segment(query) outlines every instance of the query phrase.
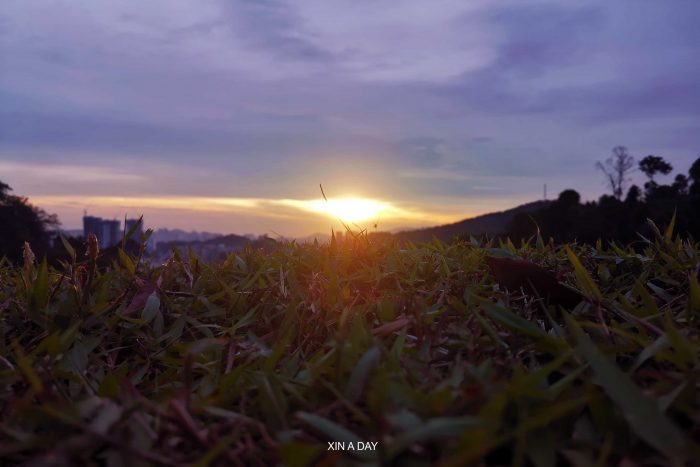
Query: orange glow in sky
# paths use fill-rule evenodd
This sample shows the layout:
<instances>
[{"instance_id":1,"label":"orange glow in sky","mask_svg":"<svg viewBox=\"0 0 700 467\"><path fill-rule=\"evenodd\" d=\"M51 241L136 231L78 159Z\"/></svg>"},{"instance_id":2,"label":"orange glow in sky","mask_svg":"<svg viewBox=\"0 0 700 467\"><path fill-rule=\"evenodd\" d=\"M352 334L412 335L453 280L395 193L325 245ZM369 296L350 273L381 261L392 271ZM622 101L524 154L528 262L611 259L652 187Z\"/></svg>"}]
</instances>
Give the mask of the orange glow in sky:
<instances>
[{"instance_id":1,"label":"orange glow in sky","mask_svg":"<svg viewBox=\"0 0 700 467\"><path fill-rule=\"evenodd\" d=\"M367 221L377 219L383 216L395 216L398 210L389 203L363 198L340 198L342 199L318 200L314 200L302 202L301 207L311 211L327 215L331 217L336 218L348 223Z\"/></svg>"},{"instance_id":2,"label":"orange glow in sky","mask_svg":"<svg viewBox=\"0 0 700 467\"><path fill-rule=\"evenodd\" d=\"M390 230L395 228L437 225L457 221L465 216L465 211L453 205L449 205L440 210L420 205L405 205L377 199L356 197L344 197L324 199L289 199L217 197L184 197L180 196L158 197L81 196L77 195L45 196L40 195L29 198L31 202L59 215L65 228L79 228L84 210L93 215L118 219L127 214L132 217L144 214L147 226L208 230L222 232L253 233L274 232L286 235L304 235L316 232L326 232L333 228L343 228L339 221L360 228L370 228L377 223L380 230Z\"/></svg>"}]
</instances>

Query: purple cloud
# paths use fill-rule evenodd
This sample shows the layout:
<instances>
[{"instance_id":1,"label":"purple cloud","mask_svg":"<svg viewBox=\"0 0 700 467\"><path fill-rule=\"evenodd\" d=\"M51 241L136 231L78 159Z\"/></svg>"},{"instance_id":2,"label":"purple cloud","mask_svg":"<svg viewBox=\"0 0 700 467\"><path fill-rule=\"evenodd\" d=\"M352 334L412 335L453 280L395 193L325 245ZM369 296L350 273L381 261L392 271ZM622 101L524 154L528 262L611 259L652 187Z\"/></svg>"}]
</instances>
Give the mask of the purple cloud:
<instances>
[{"instance_id":1,"label":"purple cloud","mask_svg":"<svg viewBox=\"0 0 700 467\"><path fill-rule=\"evenodd\" d=\"M318 182L332 183L337 191L440 204L447 198L484 203L498 195L526 200L538 194L543 182L549 182L552 190L574 187L590 198L604 191L592 163L607 156L612 145L626 144L634 154L659 153L684 171L700 150L700 60L700 3L690 0L671 3L597 0L582 6L562 1L448 1L435 4L418 0L380 3L367 1L154 1L136 6L118 1L79 4L71 1L7 0L0 9L0 162L129 167L135 161L154 169L129 187L133 193L170 193L300 198L316 189ZM84 196L120 190L106 183L80 185ZM7 182L30 195L35 188L29 181L19 178ZM54 188L65 195L66 185Z\"/></svg>"}]
</instances>

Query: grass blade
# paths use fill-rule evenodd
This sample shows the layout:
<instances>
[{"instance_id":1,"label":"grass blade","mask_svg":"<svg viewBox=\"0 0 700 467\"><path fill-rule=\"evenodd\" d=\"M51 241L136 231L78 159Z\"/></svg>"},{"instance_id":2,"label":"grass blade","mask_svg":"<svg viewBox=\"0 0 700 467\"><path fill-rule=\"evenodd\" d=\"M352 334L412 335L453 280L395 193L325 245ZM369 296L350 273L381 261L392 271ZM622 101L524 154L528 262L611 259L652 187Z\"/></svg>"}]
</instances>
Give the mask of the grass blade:
<instances>
[{"instance_id":1,"label":"grass blade","mask_svg":"<svg viewBox=\"0 0 700 467\"><path fill-rule=\"evenodd\" d=\"M656 401L646 396L634 382L599 350L581 328L571 315L565 313L565 319L569 328L577 343L576 352L589 363L599 383L610 398L619 406L631 428L639 437L671 459L682 461L687 458L690 445L682 431L662 413Z\"/></svg>"}]
</instances>

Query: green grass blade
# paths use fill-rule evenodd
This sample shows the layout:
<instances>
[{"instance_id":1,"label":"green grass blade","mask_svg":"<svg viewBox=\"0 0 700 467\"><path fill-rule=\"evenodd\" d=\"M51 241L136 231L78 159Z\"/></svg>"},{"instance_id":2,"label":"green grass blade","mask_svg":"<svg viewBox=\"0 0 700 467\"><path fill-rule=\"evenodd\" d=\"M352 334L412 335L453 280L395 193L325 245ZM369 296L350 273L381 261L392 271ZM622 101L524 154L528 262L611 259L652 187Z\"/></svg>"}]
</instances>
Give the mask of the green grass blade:
<instances>
[{"instance_id":1,"label":"green grass blade","mask_svg":"<svg viewBox=\"0 0 700 467\"><path fill-rule=\"evenodd\" d=\"M576 352L589 363L597 379L598 384L602 386L607 395L620 407L630 427L639 437L671 459L681 461L686 460L690 446L683 432L661 412L656 401L646 396L638 386L606 356L599 350L581 328L571 315L565 313L565 320L571 332L577 343Z\"/></svg>"}]
</instances>

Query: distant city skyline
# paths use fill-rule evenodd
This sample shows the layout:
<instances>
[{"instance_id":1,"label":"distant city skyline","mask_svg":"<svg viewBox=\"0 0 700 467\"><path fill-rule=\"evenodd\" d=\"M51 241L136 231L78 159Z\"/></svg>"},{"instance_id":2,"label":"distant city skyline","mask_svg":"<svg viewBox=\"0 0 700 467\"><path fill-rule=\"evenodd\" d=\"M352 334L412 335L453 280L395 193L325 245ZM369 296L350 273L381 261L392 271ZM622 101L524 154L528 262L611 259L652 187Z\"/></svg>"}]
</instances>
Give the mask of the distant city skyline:
<instances>
[{"instance_id":1,"label":"distant city skyline","mask_svg":"<svg viewBox=\"0 0 700 467\"><path fill-rule=\"evenodd\" d=\"M293 1L155 0L147 2L48 0L4 0L0 8L0 179L47 211L58 214L64 228L81 228L83 210L102 218L145 215L151 226L207 231L301 236L340 228L339 215L363 228L386 230L442 224L542 198L543 183L552 198L565 188L577 189L585 200L595 199L607 190L594 162L607 158L613 146L624 145L637 160L649 154L660 155L674 165L674 173L684 172L700 153L700 6L697 0L639 1L490 0L426 2L422 0L398 0L394 2L297 0ZM322 203L319 182L333 205Z\"/></svg>"},{"instance_id":2,"label":"distant city skyline","mask_svg":"<svg viewBox=\"0 0 700 467\"><path fill-rule=\"evenodd\" d=\"M124 229L122 229L120 220L116 219L104 219L100 217L88 215L85 213L82 219L83 226L82 231L82 237L87 238L89 234L93 234L97 237L99 244L103 247L111 247L116 245L121 242L125 235L133 226L135 229L132 237L136 242L140 241L140 236L143 231L143 222L137 226L139 219L132 219L126 218Z\"/></svg>"}]
</instances>

